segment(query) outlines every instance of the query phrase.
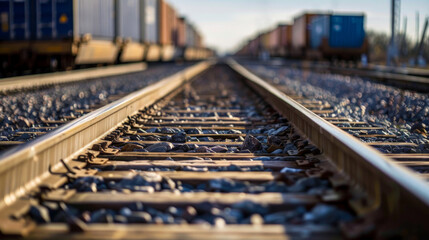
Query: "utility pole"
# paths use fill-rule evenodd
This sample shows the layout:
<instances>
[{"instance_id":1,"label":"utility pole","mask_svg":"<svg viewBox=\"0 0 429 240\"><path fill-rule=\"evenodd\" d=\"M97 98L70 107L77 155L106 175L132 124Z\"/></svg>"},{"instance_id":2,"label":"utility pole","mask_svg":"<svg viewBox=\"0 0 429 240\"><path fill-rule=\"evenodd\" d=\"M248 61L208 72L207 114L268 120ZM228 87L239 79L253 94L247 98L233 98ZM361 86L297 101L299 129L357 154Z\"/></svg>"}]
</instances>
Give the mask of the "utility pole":
<instances>
[{"instance_id":1,"label":"utility pole","mask_svg":"<svg viewBox=\"0 0 429 240\"><path fill-rule=\"evenodd\" d=\"M400 0L391 0L391 37L387 53L387 65L390 66L397 63L398 57L398 49L396 41L397 32L399 24L400 18Z\"/></svg>"},{"instance_id":2,"label":"utility pole","mask_svg":"<svg viewBox=\"0 0 429 240\"><path fill-rule=\"evenodd\" d=\"M400 44L400 55L404 56L405 54L406 56L407 49L406 40L407 24L407 17L404 17L403 28L402 32L402 36Z\"/></svg>"},{"instance_id":3,"label":"utility pole","mask_svg":"<svg viewBox=\"0 0 429 240\"><path fill-rule=\"evenodd\" d=\"M425 37L427 30L429 22L429 17L426 17L420 42L418 44L417 52L415 60L416 65L418 65L419 59L422 55L424 45ZM418 36L417 37L418 39Z\"/></svg>"},{"instance_id":4,"label":"utility pole","mask_svg":"<svg viewBox=\"0 0 429 240\"><path fill-rule=\"evenodd\" d=\"M416 36L415 34L416 40L416 47L418 43L419 34L420 36L419 31L419 21L420 23L419 11L417 11L416 14Z\"/></svg>"}]
</instances>

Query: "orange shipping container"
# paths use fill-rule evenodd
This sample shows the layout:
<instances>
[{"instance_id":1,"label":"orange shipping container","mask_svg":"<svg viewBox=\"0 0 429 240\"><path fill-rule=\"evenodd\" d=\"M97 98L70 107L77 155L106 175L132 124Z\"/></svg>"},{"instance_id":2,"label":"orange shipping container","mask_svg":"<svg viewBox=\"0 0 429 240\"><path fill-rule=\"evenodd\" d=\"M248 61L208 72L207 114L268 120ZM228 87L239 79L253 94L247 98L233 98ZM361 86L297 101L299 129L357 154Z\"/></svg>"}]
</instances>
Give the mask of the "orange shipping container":
<instances>
[{"instance_id":1,"label":"orange shipping container","mask_svg":"<svg viewBox=\"0 0 429 240\"><path fill-rule=\"evenodd\" d=\"M176 31L177 25L177 18L175 10L171 7L172 6L164 1L166 0L160 0L160 10L159 8L160 14L160 44L165 45L172 45L175 41L177 37Z\"/></svg>"},{"instance_id":2,"label":"orange shipping container","mask_svg":"<svg viewBox=\"0 0 429 240\"><path fill-rule=\"evenodd\" d=\"M269 50L270 48L270 33L272 32L268 32L264 33L261 37L261 41L263 48L263 50Z\"/></svg>"},{"instance_id":3,"label":"orange shipping container","mask_svg":"<svg viewBox=\"0 0 429 240\"><path fill-rule=\"evenodd\" d=\"M203 40L202 35L198 32L197 31L195 35L196 39L196 46L197 48L201 48L205 47L203 45Z\"/></svg>"}]
</instances>

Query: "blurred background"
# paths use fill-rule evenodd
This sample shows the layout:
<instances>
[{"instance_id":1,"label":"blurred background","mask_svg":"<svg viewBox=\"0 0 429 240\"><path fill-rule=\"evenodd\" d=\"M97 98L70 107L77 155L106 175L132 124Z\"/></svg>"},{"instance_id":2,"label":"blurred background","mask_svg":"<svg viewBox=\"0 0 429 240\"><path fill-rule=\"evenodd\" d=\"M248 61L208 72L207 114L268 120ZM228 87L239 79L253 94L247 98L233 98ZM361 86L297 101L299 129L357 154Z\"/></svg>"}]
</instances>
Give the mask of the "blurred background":
<instances>
[{"instance_id":1,"label":"blurred background","mask_svg":"<svg viewBox=\"0 0 429 240\"><path fill-rule=\"evenodd\" d=\"M388 46L391 39L392 16L395 20L395 37L400 64L415 65L415 59L422 36L426 20L429 15L429 0L409 0L403 1L381 0L377 1L365 0L358 1L348 0L313 0L301 1L279 0L236 0L232 1L224 0L202 0L198 1L190 0L169 0L183 15L192 16L205 38L208 45L216 48L220 54L233 53L257 35L273 29L279 24L294 24L294 19L306 12L312 13L349 15L361 14L365 16L364 25L369 44L369 58L373 62L386 63ZM425 65L429 55L429 48L423 46L422 50L423 61L420 65ZM392 4L396 4L395 15L392 15ZM424 37L424 45L428 46L428 38Z\"/></svg>"},{"instance_id":2,"label":"blurred background","mask_svg":"<svg viewBox=\"0 0 429 240\"><path fill-rule=\"evenodd\" d=\"M350 61L359 62L364 65L371 63L383 65L426 67L429 54L427 33L429 10L429 0L381 0L377 1L325 0L294 1L288 0L127 0L0 0L0 76L9 76L142 61L148 62L195 61L215 56L233 55L260 59L264 60L276 58L305 60Z\"/></svg>"}]
</instances>

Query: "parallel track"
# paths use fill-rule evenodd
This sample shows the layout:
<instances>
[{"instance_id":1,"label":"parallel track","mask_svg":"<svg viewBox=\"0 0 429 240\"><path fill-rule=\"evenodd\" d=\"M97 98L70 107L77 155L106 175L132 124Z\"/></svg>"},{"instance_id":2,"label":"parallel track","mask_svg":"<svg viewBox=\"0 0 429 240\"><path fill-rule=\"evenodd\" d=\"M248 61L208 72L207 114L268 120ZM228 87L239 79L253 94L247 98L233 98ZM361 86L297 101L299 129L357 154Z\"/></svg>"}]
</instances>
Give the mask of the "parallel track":
<instances>
[{"instance_id":1,"label":"parallel track","mask_svg":"<svg viewBox=\"0 0 429 240\"><path fill-rule=\"evenodd\" d=\"M145 70L147 67L146 63L133 63L131 64L127 64L116 66L103 67L92 69L75 70L57 73L53 73L41 74L26 76L15 77L5 78L0 79L0 92L18 91L23 89L34 88L58 84L62 84L87 80L97 78L112 76L128 73L136 72Z\"/></svg>"},{"instance_id":2,"label":"parallel track","mask_svg":"<svg viewBox=\"0 0 429 240\"><path fill-rule=\"evenodd\" d=\"M6 129L2 134L6 139L0 139L0 152L32 140L73 120L119 99L136 90L141 86L149 85L164 76L172 75L187 67L183 65L177 64L155 66L144 72L147 64L141 63L73 71L51 74L44 74L25 77L11 78L0 80L0 89L1 97L6 103L0 104L3 109L3 116L8 116L7 120L2 122L1 130ZM64 111L58 111L60 105L68 109ZM34 111L29 116L27 109ZM50 117L45 111L55 114ZM37 110L41 111L39 116Z\"/></svg>"},{"instance_id":3,"label":"parallel track","mask_svg":"<svg viewBox=\"0 0 429 240\"><path fill-rule=\"evenodd\" d=\"M327 104L322 104L322 101L317 100L300 96L292 95L287 93L291 91L287 86L280 84L275 84L273 81L267 80L269 82L279 90L288 95L292 99L327 121L364 142L368 145L377 148L383 148L387 149L398 148L404 150L409 150L409 153L393 153L395 152L384 153L384 155L397 161L401 165L409 168L415 171L421 177L429 181L429 153L427 152L412 153L412 150L417 152L417 144L410 142L403 142L397 135L387 133L387 129L371 123L360 121L347 117L329 117L331 113L335 113L334 106Z\"/></svg>"},{"instance_id":4,"label":"parallel track","mask_svg":"<svg viewBox=\"0 0 429 240\"><path fill-rule=\"evenodd\" d=\"M14 234L37 238L125 238L196 239L206 238L253 239L284 239L288 236L294 238L326 239L358 236L364 232L353 230L353 226L379 226L368 216L377 212L384 218L380 226L391 228L378 230L406 236L423 236L426 232L425 220L429 212L429 196L426 183L411 172L339 129L249 72L235 62L228 63L240 76L242 83L234 82L225 66L214 68L219 72L214 78L212 71L205 74L192 86L187 81L209 67L211 63L202 63L190 69L182 76L171 77L72 122L36 140L2 156L0 163L1 204L0 229L3 234ZM193 207L199 212L201 208L214 207L221 211L225 207L239 210L243 200L268 206L269 214L305 206L308 215L315 206L327 204L362 217L367 224L344 225L340 228L304 221L297 225L286 221L280 224L262 225L261 214L257 214L256 205L245 207L242 211L250 211L248 223L240 226L228 221L213 219L212 226L196 224L164 227L152 223L169 223L168 219L155 220L148 224L119 224L120 220L115 218L116 224L84 224L85 219L69 215L69 207L94 211L100 208L120 209L136 202L165 212L170 207ZM190 185L216 183L217 178L250 182L250 189L258 189L264 182L296 184L296 178L330 180L329 188L321 194L314 195L303 192L253 190L243 189L244 194L230 193L224 189L224 193L196 192ZM38 189L44 193L32 194L40 203L58 202L66 215L65 221L54 224L37 224L27 215L31 202L25 196ZM192 193L159 192L157 187L147 188L124 187L124 179L129 182L140 178L156 180L160 178L166 191L173 185L189 188ZM95 174L108 184L109 191L90 193L73 190L75 183L84 178L91 179ZM166 145L181 152L142 152L137 149L150 149L165 141L175 143ZM184 137L171 132L171 127L185 130L187 146L173 138ZM253 142L252 134L270 149L263 151L248 142ZM297 150L276 151L292 143ZM352 182L346 180L330 163L335 164ZM357 183L369 196L356 189L353 183ZM198 150L192 151L192 144L199 144ZM246 145L249 150L237 154L238 149L246 150ZM204 78L214 82L204 84ZM48 165L54 165L49 174ZM212 153L208 148L220 150ZM120 190L113 195L112 189ZM59 163L62 158L68 163Z\"/></svg>"},{"instance_id":5,"label":"parallel track","mask_svg":"<svg viewBox=\"0 0 429 240\"><path fill-rule=\"evenodd\" d=\"M393 71L383 70L379 70L375 68L357 68L338 66L331 66L330 63L316 63L301 61L303 62L295 61L284 61L286 62L274 63L276 66L280 66L286 63L290 66L306 70L321 72L328 72L345 75L352 76L357 76L374 80L385 84L394 86L399 88L413 90L413 91L422 92L426 93L429 92L429 76L424 74L426 72L421 70L422 74L411 74L413 71L408 72L399 70Z\"/></svg>"}]
</instances>

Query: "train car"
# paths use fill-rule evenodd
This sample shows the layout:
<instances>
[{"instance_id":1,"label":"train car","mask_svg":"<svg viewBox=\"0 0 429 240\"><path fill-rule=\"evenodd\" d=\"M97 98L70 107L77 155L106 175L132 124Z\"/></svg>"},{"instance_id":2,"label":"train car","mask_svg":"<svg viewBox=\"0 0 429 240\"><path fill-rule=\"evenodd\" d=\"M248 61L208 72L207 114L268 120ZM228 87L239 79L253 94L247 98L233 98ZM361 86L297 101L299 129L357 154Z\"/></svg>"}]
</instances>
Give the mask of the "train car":
<instances>
[{"instance_id":1,"label":"train car","mask_svg":"<svg viewBox=\"0 0 429 240\"><path fill-rule=\"evenodd\" d=\"M281 24L278 26L279 32L279 45L277 49L275 50L277 54L277 56L282 57L290 56L289 55L291 50L292 42L292 25L286 24Z\"/></svg>"},{"instance_id":2,"label":"train car","mask_svg":"<svg viewBox=\"0 0 429 240\"><path fill-rule=\"evenodd\" d=\"M250 54L250 56L254 57L258 57L259 55L260 48L261 44L261 34L259 34L259 35L252 40L251 40L249 48Z\"/></svg>"},{"instance_id":3,"label":"train car","mask_svg":"<svg viewBox=\"0 0 429 240\"><path fill-rule=\"evenodd\" d=\"M24 69L25 67L23 63L27 63L30 59L29 49L31 36L31 9L30 2L25 0L0 0L0 63L3 70L13 67L16 69Z\"/></svg>"},{"instance_id":4,"label":"train car","mask_svg":"<svg viewBox=\"0 0 429 240\"><path fill-rule=\"evenodd\" d=\"M177 20L176 38L175 40L176 52L176 56L178 60L184 60L184 58L186 47L186 18L182 17L178 17Z\"/></svg>"},{"instance_id":5,"label":"train car","mask_svg":"<svg viewBox=\"0 0 429 240\"><path fill-rule=\"evenodd\" d=\"M189 60L196 60L198 56L196 44L196 30L192 24L188 22L187 24L186 22L186 47L184 53L184 59Z\"/></svg>"},{"instance_id":6,"label":"train car","mask_svg":"<svg viewBox=\"0 0 429 240\"><path fill-rule=\"evenodd\" d=\"M154 61L170 61L178 59L186 59L195 60L205 58L213 52L205 48L200 33L184 19L179 18L174 8L164 0L0 0L0 58L2 69L37 69L56 68L67 69L76 65L113 64L119 62Z\"/></svg>"},{"instance_id":7,"label":"train car","mask_svg":"<svg viewBox=\"0 0 429 240\"><path fill-rule=\"evenodd\" d=\"M33 35L33 40L31 46L31 51L37 58L36 64L39 66L52 65L58 65L64 67L70 66L74 64L80 65L84 64L115 63L118 55L119 48L115 41L115 0L34 0L32 8L34 12L32 29Z\"/></svg>"},{"instance_id":8,"label":"train car","mask_svg":"<svg viewBox=\"0 0 429 240\"><path fill-rule=\"evenodd\" d=\"M258 57L262 60L268 60L270 57L270 31L268 31L263 33L258 37L260 38L259 42L260 44Z\"/></svg>"},{"instance_id":9,"label":"train car","mask_svg":"<svg viewBox=\"0 0 429 240\"><path fill-rule=\"evenodd\" d=\"M115 6L116 10L115 19L115 28L116 32L115 34L117 43L120 44L120 49L118 61L121 62L133 62L142 61L146 50L146 46L142 42L142 22L140 21L141 11L142 9L140 5L144 3L140 0L116 0Z\"/></svg>"},{"instance_id":10,"label":"train car","mask_svg":"<svg viewBox=\"0 0 429 240\"><path fill-rule=\"evenodd\" d=\"M268 33L268 49L267 49L271 57L277 57L278 55L278 54L277 50L280 44L280 29L277 27L276 27Z\"/></svg>"},{"instance_id":11,"label":"train car","mask_svg":"<svg viewBox=\"0 0 429 240\"><path fill-rule=\"evenodd\" d=\"M322 58L329 59L358 60L364 54L368 54L367 42L365 34L365 14L344 15L332 14L323 16L316 17L311 21L310 32L310 46L312 50L315 50L320 53Z\"/></svg>"},{"instance_id":12,"label":"train car","mask_svg":"<svg viewBox=\"0 0 429 240\"><path fill-rule=\"evenodd\" d=\"M365 33L365 15L360 13L356 14L338 14L319 12L306 12L295 18L293 25L279 24L275 29L267 31L248 41L246 45L241 48L238 54L242 56L257 57L263 59L267 59L267 55L275 57L280 57L304 59L308 59L347 60L360 60L363 54L368 55L368 42Z\"/></svg>"},{"instance_id":13,"label":"train car","mask_svg":"<svg viewBox=\"0 0 429 240\"><path fill-rule=\"evenodd\" d=\"M177 22L177 16L176 12L171 5L164 0L160 0L160 31L159 42L162 47L162 51L161 58L162 61L170 61L174 59L175 55L175 48L174 41L176 36Z\"/></svg>"},{"instance_id":14,"label":"train car","mask_svg":"<svg viewBox=\"0 0 429 240\"><path fill-rule=\"evenodd\" d=\"M161 59L162 49L160 43L160 0L141 0L140 14L141 18L141 36L142 42L146 47L146 52L144 58L144 60L149 62L158 61Z\"/></svg>"},{"instance_id":15,"label":"train car","mask_svg":"<svg viewBox=\"0 0 429 240\"><path fill-rule=\"evenodd\" d=\"M292 28L292 46L290 56L297 58L303 58L307 57L307 49L310 49L310 25L313 18L320 16L326 15L326 13L314 12L307 12L302 14L295 18Z\"/></svg>"}]
</instances>

